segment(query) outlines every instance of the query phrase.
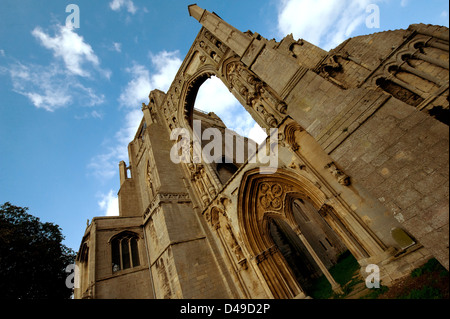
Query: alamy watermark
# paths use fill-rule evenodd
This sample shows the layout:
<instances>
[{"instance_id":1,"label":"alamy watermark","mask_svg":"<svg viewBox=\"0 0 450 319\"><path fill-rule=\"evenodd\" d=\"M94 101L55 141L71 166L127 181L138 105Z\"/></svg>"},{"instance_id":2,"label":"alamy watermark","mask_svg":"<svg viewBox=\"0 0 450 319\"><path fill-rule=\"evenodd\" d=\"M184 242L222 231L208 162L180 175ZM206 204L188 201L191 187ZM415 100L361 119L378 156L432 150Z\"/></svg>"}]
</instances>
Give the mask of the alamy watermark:
<instances>
[{"instance_id":1,"label":"alamy watermark","mask_svg":"<svg viewBox=\"0 0 450 319\"><path fill-rule=\"evenodd\" d=\"M73 28L80 28L80 10L78 5L74 4L69 4L68 6L67 4L65 11L67 13L71 12L70 13L66 18L66 27Z\"/></svg>"},{"instance_id":2,"label":"alamy watermark","mask_svg":"<svg viewBox=\"0 0 450 319\"><path fill-rule=\"evenodd\" d=\"M67 288L72 289L76 288L80 288L80 274L79 267L75 264L69 264L66 268L65 270L68 275L66 278L65 284Z\"/></svg>"},{"instance_id":3,"label":"alamy watermark","mask_svg":"<svg viewBox=\"0 0 450 319\"><path fill-rule=\"evenodd\" d=\"M375 28L380 28L380 9L378 5L374 4L369 4L366 8L366 13L370 14L367 16L365 21L366 27L370 29Z\"/></svg>"},{"instance_id":4,"label":"alamy watermark","mask_svg":"<svg viewBox=\"0 0 450 319\"><path fill-rule=\"evenodd\" d=\"M378 266L374 264L370 264L366 266L365 270L369 275L366 277L365 282L367 288L371 289L376 288L380 288L380 270Z\"/></svg>"}]
</instances>

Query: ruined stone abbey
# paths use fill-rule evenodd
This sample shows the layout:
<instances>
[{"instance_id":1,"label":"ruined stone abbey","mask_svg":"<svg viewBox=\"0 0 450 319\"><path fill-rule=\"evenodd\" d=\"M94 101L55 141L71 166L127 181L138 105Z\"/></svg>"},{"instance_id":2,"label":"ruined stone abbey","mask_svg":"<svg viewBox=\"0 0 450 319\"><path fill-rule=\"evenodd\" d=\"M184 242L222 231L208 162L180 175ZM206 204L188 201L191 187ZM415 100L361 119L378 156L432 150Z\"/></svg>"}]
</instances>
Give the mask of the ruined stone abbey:
<instances>
[{"instance_id":1,"label":"ruined stone abbey","mask_svg":"<svg viewBox=\"0 0 450 319\"><path fill-rule=\"evenodd\" d=\"M167 93L157 90L150 92L148 104L142 104L143 117L134 139L129 145L129 165L120 162L119 217L95 217L85 231L77 257L77 264L80 271L80 287L75 289L76 298L308 298L311 281L324 274L335 292L342 289L328 270L348 251L358 261L363 274L366 265L378 265L382 285L389 285L433 257L449 269L449 98L449 33L446 27L418 24L406 29L350 38L329 52L289 35L279 42L268 40L257 33L239 31L214 14L191 4L189 14L203 25ZM193 133L193 120L201 120L201 132L211 127L226 132L225 124L213 113L206 114L193 108L199 87L211 76L218 77L261 127L277 134L268 137L265 145L245 154L243 163L232 156L223 157L211 163L195 158L195 142L186 143L190 161L174 163L169 156L178 140L171 138L171 133L179 127ZM277 148L277 170L265 171L265 164L253 160L257 153ZM236 135L245 145L249 143L248 139Z\"/></svg>"}]
</instances>

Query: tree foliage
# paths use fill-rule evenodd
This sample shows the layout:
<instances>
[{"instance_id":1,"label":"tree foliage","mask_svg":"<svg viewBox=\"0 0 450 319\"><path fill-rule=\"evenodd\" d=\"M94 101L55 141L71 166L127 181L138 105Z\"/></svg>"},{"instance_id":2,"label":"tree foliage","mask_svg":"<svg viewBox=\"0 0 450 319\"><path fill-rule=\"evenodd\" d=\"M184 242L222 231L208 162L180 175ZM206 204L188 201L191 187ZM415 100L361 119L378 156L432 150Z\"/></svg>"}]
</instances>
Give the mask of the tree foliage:
<instances>
[{"instance_id":1,"label":"tree foliage","mask_svg":"<svg viewBox=\"0 0 450 319\"><path fill-rule=\"evenodd\" d=\"M42 223L40 219L27 213L28 208L18 207L7 202L0 207L0 298L17 299L28 299L69 298L73 291L66 287L65 281L67 276L66 267L70 264L74 263L75 255L74 251L62 244L63 236L59 226L48 222Z\"/></svg>"}]
</instances>

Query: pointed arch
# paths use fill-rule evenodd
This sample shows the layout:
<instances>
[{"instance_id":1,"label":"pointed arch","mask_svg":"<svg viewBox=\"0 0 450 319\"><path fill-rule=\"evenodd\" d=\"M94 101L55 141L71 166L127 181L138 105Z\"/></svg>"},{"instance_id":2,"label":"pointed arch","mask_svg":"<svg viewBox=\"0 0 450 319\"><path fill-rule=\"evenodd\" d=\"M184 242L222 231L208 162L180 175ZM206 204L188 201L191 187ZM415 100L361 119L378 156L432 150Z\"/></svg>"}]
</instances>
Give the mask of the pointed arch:
<instances>
[{"instance_id":1,"label":"pointed arch","mask_svg":"<svg viewBox=\"0 0 450 319\"><path fill-rule=\"evenodd\" d=\"M108 241L111 247L111 256L112 272L115 273L119 271L140 266L139 239L143 238L138 234L131 231L125 230L111 237Z\"/></svg>"},{"instance_id":2,"label":"pointed arch","mask_svg":"<svg viewBox=\"0 0 450 319\"><path fill-rule=\"evenodd\" d=\"M333 207L326 195L312 182L304 176L280 168L272 175L260 175L258 169L254 169L245 173L242 179L238 199L238 217L239 231L246 249L250 255L249 259L254 261L256 271L267 285L266 289L275 298L292 298L303 293L303 288L298 284L292 271L275 244L270 234L270 221L275 220L283 220L297 235L306 240L305 245L309 245L300 228L291 208L287 207L295 199L301 199L309 202L324 221L334 232L337 237L350 251L358 261L362 261L373 256L373 251L364 238L370 234L359 235L343 216L349 216L348 212L342 212L342 207ZM309 247L310 253L316 255L313 249ZM321 263L321 269L327 272ZM317 256L313 257L317 260Z\"/></svg>"},{"instance_id":3,"label":"pointed arch","mask_svg":"<svg viewBox=\"0 0 450 319\"><path fill-rule=\"evenodd\" d=\"M255 264L255 270L262 278L266 286L267 292L275 298L292 298L306 295L295 278L293 273L275 244L270 234L270 222L274 219L280 219L284 221L295 230L296 224L294 219L284 207L288 194L294 194L298 197L304 198L312 202L315 207L320 208L326 200L325 195L307 179L302 176L295 175L279 168L276 173L269 175L260 175L258 168L245 173L241 182L238 200L238 221L244 244Z\"/></svg>"},{"instance_id":4,"label":"pointed arch","mask_svg":"<svg viewBox=\"0 0 450 319\"><path fill-rule=\"evenodd\" d=\"M203 83L207 80L213 76L217 74L215 66L209 64L205 64L198 69L189 79L184 82L182 87L181 92L180 104L178 108L178 116L180 119L184 119L183 127L191 128L193 119L193 112L196 98L199 90Z\"/></svg>"},{"instance_id":5,"label":"pointed arch","mask_svg":"<svg viewBox=\"0 0 450 319\"><path fill-rule=\"evenodd\" d=\"M311 201L315 207L319 210L327 200L326 196L310 181L306 178L300 175L295 175L279 168L276 173L269 175L260 175L258 168L245 173L241 183L238 204L238 217L241 231L246 239L246 243L251 253L256 255L267 248L261 222L263 221L266 214L273 215L285 219L292 227L295 221L292 216L287 213L288 211L283 209L284 203L288 194L296 194L296 197L305 198Z\"/></svg>"}]
</instances>

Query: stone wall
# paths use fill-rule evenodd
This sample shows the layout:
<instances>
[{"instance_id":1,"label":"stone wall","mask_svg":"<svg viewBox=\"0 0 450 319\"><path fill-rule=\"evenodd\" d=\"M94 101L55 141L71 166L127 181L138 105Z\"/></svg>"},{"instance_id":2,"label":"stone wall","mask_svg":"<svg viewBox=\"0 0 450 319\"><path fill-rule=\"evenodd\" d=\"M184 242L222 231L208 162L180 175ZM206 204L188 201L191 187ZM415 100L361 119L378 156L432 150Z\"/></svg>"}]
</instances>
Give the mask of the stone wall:
<instances>
[{"instance_id":1,"label":"stone wall","mask_svg":"<svg viewBox=\"0 0 450 319\"><path fill-rule=\"evenodd\" d=\"M339 287L328 272L338 253L348 249L362 266L373 263L380 266L385 285L405 275L433 255L448 269L448 151L449 140L448 122L444 115L448 113L448 28L413 24L408 30L397 30L349 39L329 53L303 40L295 40L289 35L279 43L252 32L242 33L215 15L192 4L188 12L204 26L200 31L167 93L157 90L150 92L148 105L143 104L144 117L129 148L129 168L120 163L121 188L119 192L120 218L96 218L86 230L79 256L79 264L84 264L85 284L76 297L207 298L305 298L306 294L285 257L287 246L278 247L269 229L276 219L286 232L302 241L310 266L323 272L337 292ZM192 119L203 119L203 128L218 127L223 135L226 127L214 114L204 114L193 109L199 87L212 75L219 77L262 128L277 128L278 162L277 172L267 175L261 173L262 163L247 161L221 176L217 164L194 161L195 145L189 143L191 162L177 164L170 160L171 147L178 141L169 139L175 128L183 128L192 133ZM134 232L139 235L140 266L116 274L112 272L110 238L125 230ZM336 236L339 249L331 254L323 252L311 234L313 230L305 227L288 206L295 200L308 202L316 220L326 223L326 236ZM405 249L392 232L403 231L413 244ZM246 145L250 140L240 137ZM139 288L131 291L140 280Z\"/></svg>"}]
</instances>

